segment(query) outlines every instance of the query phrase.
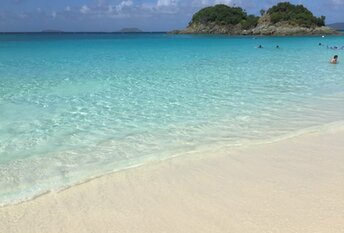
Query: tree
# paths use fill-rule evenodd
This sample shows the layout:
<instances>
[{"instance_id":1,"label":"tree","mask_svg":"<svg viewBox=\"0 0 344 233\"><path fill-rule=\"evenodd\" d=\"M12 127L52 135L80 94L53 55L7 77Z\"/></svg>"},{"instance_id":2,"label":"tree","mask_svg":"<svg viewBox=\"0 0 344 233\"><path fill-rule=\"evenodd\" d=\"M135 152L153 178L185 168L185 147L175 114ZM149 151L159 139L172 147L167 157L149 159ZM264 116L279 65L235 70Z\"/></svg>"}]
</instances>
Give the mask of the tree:
<instances>
[{"instance_id":1,"label":"tree","mask_svg":"<svg viewBox=\"0 0 344 233\"><path fill-rule=\"evenodd\" d=\"M235 25L239 24L242 20L246 20L247 16L247 14L242 8L238 7L231 7L223 4L219 4L212 7L207 7L202 9L193 16L191 23L200 23L205 24L210 23L214 23L222 25Z\"/></svg>"},{"instance_id":2,"label":"tree","mask_svg":"<svg viewBox=\"0 0 344 233\"><path fill-rule=\"evenodd\" d=\"M326 16L321 16L319 19L318 27L319 26L325 26Z\"/></svg>"},{"instance_id":3,"label":"tree","mask_svg":"<svg viewBox=\"0 0 344 233\"><path fill-rule=\"evenodd\" d=\"M296 26L311 27L320 26L324 26L325 24L325 18L323 17L318 18L314 16L312 12L302 5L294 5L288 2L282 2L270 8L267 12L270 16L271 22L275 24L281 22L285 22L292 25Z\"/></svg>"},{"instance_id":4,"label":"tree","mask_svg":"<svg viewBox=\"0 0 344 233\"><path fill-rule=\"evenodd\" d=\"M258 17L254 15L248 15L246 19L241 22L241 24L242 28L246 30L249 29L256 27L258 23L259 17Z\"/></svg>"},{"instance_id":5,"label":"tree","mask_svg":"<svg viewBox=\"0 0 344 233\"><path fill-rule=\"evenodd\" d=\"M210 24L232 26L240 26L244 29L250 29L256 27L258 23L259 17L252 15L248 15L246 11L239 7L233 6L232 7L224 4L220 4L213 6L204 8L194 14L192 19L189 25L196 23L203 24ZM295 5L288 2L281 2L266 11L264 9L260 10L260 14L262 15L268 14L270 18L272 24L282 23L286 23L293 26L309 27L324 26L326 18L323 16L319 17L315 17L312 12L302 5Z\"/></svg>"}]
</instances>

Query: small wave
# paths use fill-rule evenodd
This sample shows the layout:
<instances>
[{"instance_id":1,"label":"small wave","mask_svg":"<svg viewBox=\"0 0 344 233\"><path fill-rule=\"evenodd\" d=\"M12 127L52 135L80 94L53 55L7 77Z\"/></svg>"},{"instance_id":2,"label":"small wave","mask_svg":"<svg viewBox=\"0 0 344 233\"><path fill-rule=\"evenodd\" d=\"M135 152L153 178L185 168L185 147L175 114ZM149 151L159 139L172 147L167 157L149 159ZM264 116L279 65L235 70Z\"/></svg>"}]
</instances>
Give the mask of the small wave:
<instances>
[{"instance_id":1,"label":"small wave","mask_svg":"<svg viewBox=\"0 0 344 233\"><path fill-rule=\"evenodd\" d=\"M264 140L257 140L247 141L243 143L239 143L231 145L227 145L223 144L212 147L212 144L209 144L191 151L176 153L164 158L158 157L151 157L140 162L135 164L129 165L122 167L116 167L116 169L111 170L101 174L88 177L75 182L73 182L67 185L63 185L47 190L38 191L34 195L28 196L24 196L8 199L7 201L5 197L0 203L0 207L5 207L11 205L17 205L26 202L31 201L40 197L54 192L57 193L94 180L99 178L113 174L117 172L124 171L130 169L135 168L146 165L152 162L162 161L174 158L193 155L202 154L216 153L218 151L222 151L224 150L229 153L231 149L235 149L243 147L247 147L257 145L269 144L278 142L294 138L311 134L318 134L330 132L338 132L344 130L344 121L336 121L330 123L317 126L310 127L299 130L277 137Z\"/></svg>"}]
</instances>

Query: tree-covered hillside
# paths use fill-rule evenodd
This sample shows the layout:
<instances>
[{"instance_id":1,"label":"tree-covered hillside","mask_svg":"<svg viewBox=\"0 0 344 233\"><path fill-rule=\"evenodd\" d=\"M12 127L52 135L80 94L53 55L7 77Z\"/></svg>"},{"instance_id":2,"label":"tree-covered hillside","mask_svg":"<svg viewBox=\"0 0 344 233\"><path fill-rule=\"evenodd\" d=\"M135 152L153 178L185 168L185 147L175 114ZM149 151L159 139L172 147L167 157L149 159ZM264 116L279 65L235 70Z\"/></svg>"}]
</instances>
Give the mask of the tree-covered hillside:
<instances>
[{"instance_id":1,"label":"tree-covered hillside","mask_svg":"<svg viewBox=\"0 0 344 233\"><path fill-rule=\"evenodd\" d=\"M219 4L214 6L204 8L195 14L194 15L190 24L196 23L205 24L214 23L218 25L236 25L241 24L242 27L247 29L255 27L257 25L259 17L252 15L248 15L242 8L238 7L231 7L223 4Z\"/></svg>"},{"instance_id":2,"label":"tree-covered hillside","mask_svg":"<svg viewBox=\"0 0 344 233\"><path fill-rule=\"evenodd\" d=\"M324 26L325 24L325 16L322 16L318 18L314 16L312 12L302 5L294 5L288 2L282 2L270 8L267 12L267 13L270 17L271 23L275 24L281 22L285 22L291 25L296 26L309 27Z\"/></svg>"},{"instance_id":3,"label":"tree-covered hillside","mask_svg":"<svg viewBox=\"0 0 344 233\"><path fill-rule=\"evenodd\" d=\"M178 30L171 32L178 34L216 34L239 35L272 35L276 36L297 35L328 35L339 34L334 30L325 26L325 16L318 17L314 16L312 12L302 5L295 5L288 2L281 2L267 10L262 9L260 12L261 17L253 15L248 15L246 11L239 7L220 4L204 8L194 14L191 21L185 30Z\"/></svg>"}]
</instances>

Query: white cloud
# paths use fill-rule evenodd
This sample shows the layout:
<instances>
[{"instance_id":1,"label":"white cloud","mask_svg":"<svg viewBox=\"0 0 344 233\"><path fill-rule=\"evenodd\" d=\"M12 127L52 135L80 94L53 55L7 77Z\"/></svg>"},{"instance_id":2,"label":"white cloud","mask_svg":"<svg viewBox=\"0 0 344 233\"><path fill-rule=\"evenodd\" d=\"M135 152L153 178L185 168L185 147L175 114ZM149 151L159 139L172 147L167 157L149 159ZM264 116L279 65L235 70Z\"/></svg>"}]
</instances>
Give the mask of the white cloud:
<instances>
[{"instance_id":1,"label":"white cloud","mask_svg":"<svg viewBox=\"0 0 344 233\"><path fill-rule=\"evenodd\" d=\"M112 17L122 17L129 16L128 13L128 12L130 13L134 8L134 4L132 0L125 0L116 5L109 5L106 7L101 9L104 9L107 16Z\"/></svg>"},{"instance_id":2,"label":"white cloud","mask_svg":"<svg viewBox=\"0 0 344 233\"><path fill-rule=\"evenodd\" d=\"M231 0L215 0L214 3L215 4L221 4L232 5L233 3L233 1Z\"/></svg>"},{"instance_id":3,"label":"white cloud","mask_svg":"<svg viewBox=\"0 0 344 233\"><path fill-rule=\"evenodd\" d=\"M152 10L160 13L171 14L175 14L179 12L182 7L183 2L182 2L179 0L159 0L155 3L157 4L152 8ZM190 4L189 2L188 5Z\"/></svg>"},{"instance_id":4,"label":"white cloud","mask_svg":"<svg viewBox=\"0 0 344 233\"><path fill-rule=\"evenodd\" d=\"M208 5L209 4L209 0L200 0L201 5Z\"/></svg>"},{"instance_id":5,"label":"white cloud","mask_svg":"<svg viewBox=\"0 0 344 233\"><path fill-rule=\"evenodd\" d=\"M84 5L80 8L80 12L83 14L87 14L90 10L90 8L86 5Z\"/></svg>"},{"instance_id":6,"label":"white cloud","mask_svg":"<svg viewBox=\"0 0 344 233\"><path fill-rule=\"evenodd\" d=\"M117 13L118 12L122 11L123 8L132 6L133 5L133 1L131 0L124 0L126 1L123 1L119 4L116 6Z\"/></svg>"},{"instance_id":7,"label":"white cloud","mask_svg":"<svg viewBox=\"0 0 344 233\"><path fill-rule=\"evenodd\" d=\"M158 0L156 6L159 7L165 7L176 6L178 4L177 0Z\"/></svg>"}]
</instances>

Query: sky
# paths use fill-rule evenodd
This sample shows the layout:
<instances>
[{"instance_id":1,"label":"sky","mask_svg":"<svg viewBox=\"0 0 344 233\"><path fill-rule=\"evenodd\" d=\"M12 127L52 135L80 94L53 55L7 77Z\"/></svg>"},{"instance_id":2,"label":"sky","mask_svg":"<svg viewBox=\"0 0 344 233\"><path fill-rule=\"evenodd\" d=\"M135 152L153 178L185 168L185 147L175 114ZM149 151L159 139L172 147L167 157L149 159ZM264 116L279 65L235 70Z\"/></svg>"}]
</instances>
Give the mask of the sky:
<instances>
[{"instance_id":1,"label":"sky","mask_svg":"<svg viewBox=\"0 0 344 233\"><path fill-rule=\"evenodd\" d=\"M5 32L16 32L39 31L47 29L51 29L76 32L81 31L109 32L116 31L126 27L136 27L146 31L167 31L186 27L192 16L198 10L207 6L221 3L243 7L249 13L258 15L261 9L266 9L280 1L276 0L0 0L0 31ZM344 0L293 0L289 2L306 5L316 16L325 15L327 19L325 23L344 22Z\"/></svg>"}]
</instances>

